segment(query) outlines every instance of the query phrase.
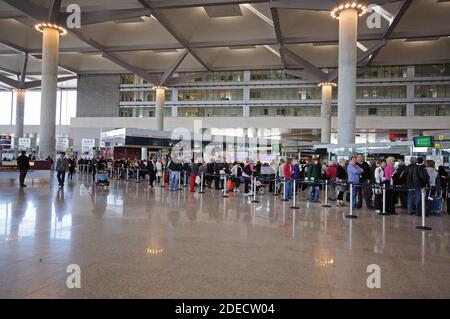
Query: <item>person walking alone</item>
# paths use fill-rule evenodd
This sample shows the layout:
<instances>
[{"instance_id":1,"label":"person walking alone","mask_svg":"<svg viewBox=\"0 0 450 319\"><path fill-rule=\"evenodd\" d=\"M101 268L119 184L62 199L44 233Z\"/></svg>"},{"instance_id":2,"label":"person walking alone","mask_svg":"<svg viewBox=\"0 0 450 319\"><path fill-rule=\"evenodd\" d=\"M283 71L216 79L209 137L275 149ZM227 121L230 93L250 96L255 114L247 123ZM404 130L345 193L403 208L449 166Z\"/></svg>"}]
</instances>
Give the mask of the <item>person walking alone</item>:
<instances>
[{"instance_id":1,"label":"person walking alone","mask_svg":"<svg viewBox=\"0 0 450 319\"><path fill-rule=\"evenodd\" d=\"M68 160L65 156L65 153L61 153L60 155L60 159L59 157L56 164L57 177L59 184L59 188L63 188L64 186L66 172L67 172L69 168L69 164Z\"/></svg>"},{"instance_id":2,"label":"person walking alone","mask_svg":"<svg viewBox=\"0 0 450 319\"><path fill-rule=\"evenodd\" d=\"M21 155L17 158L17 165L20 173L19 178L20 187L28 187L24 184L27 173L30 167L29 161L29 157L27 156L25 151L21 151Z\"/></svg>"}]
</instances>

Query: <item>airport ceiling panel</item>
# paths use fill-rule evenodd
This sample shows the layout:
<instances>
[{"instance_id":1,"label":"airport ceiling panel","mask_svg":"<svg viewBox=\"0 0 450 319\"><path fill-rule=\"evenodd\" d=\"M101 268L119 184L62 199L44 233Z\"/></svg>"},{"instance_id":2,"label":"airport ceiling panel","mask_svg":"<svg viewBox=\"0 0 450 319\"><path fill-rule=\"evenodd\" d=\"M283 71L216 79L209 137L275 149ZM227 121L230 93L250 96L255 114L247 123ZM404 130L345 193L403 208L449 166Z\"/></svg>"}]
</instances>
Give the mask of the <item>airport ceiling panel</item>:
<instances>
[{"instance_id":1,"label":"airport ceiling panel","mask_svg":"<svg viewBox=\"0 0 450 319\"><path fill-rule=\"evenodd\" d=\"M164 47L165 46L172 46L178 44L177 40L157 21L150 17L144 16L135 22L114 21L82 26L81 30L86 35L90 37L94 40L105 46L119 46L148 45Z\"/></svg>"},{"instance_id":2,"label":"airport ceiling panel","mask_svg":"<svg viewBox=\"0 0 450 319\"><path fill-rule=\"evenodd\" d=\"M438 35L446 35L450 36L450 1L440 2L436 0L414 0L412 4L398 24L395 30L397 32L407 32L409 33L418 31L420 37L420 33L431 35L435 34Z\"/></svg>"},{"instance_id":3,"label":"airport ceiling panel","mask_svg":"<svg viewBox=\"0 0 450 319\"><path fill-rule=\"evenodd\" d=\"M42 44L42 38L41 34L32 29L20 22L12 19L7 19L3 20L0 20L0 42L7 42L11 44L16 45L21 48L34 48L36 47L41 48Z\"/></svg>"},{"instance_id":4,"label":"airport ceiling panel","mask_svg":"<svg viewBox=\"0 0 450 319\"><path fill-rule=\"evenodd\" d=\"M5 56L1 56L0 61L0 70L9 71L17 74L21 74L23 67L25 55L7 55ZM27 74L40 74L41 70L41 61L33 58L29 58L27 68Z\"/></svg>"},{"instance_id":5,"label":"airport ceiling panel","mask_svg":"<svg viewBox=\"0 0 450 319\"><path fill-rule=\"evenodd\" d=\"M275 33L273 27L268 23L262 17L255 14L255 10L251 11L246 5L240 5L240 11L242 15L219 17L210 17L204 7L163 10L163 14L169 21L175 31L179 33L189 42L214 42L218 40L223 41L225 47L228 40L233 43L241 41L255 41L268 38L275 39ZM270 22L270 14L265 18ZM225 10L224 15L229 12Z\"/></svg>"},{"instance_id":6,"label":"airport ceiling panel","mask_svg":"<svg viewBox=\"0 0 450 319\"><path fill-rule=\"evenodd\" d=\"M286 47L299 56L315 66L321 68L336 67L338 63L338 44L330 44L316 45L308 43L306 44L296 44L286 45ZM296 62L287 56L287 65L296 64Z\"/></svg>"},{"instance_id":7,"label":"airport ceiling panel","mask_svg":"<svg viewBox=\"0 0 450 319\"><path fill-rule=\"evenodd\" d=\"M199 63L197 59L190 54L188 54L181 63L176 70L178 72L200 72L205 71L205 68ZM195 50L196 52L199 50Z\"/></svg>"},{"instance_id":8,"label":"airport ceiling panel","mask_svg":"<svg viewBox=\"0 0 450 319\"><path fill-rule=\"evenodd\" d=\"M215 70L229 70L257 69L278 68L282 68L280 58L265 46L256 46L252 47L230 48L225 47L223 48L215 48L199 49L198 51L199 55L209 66Z\"/></svg>"},{"instance_id":9,"label":"airport ceiling panel","mask_svg":"<svg viewBox=\"0 0 450 319\"><path fill-rule=\"evenodd\" d=\"M149 72L163 72L172 66L183 53L183 50L172 50L174 51L160 52L146 51L124 52L116 53L117 56L128 63L132 65L140 68ZM205 70L197 62L193 63L194 61L187 56L183 61L184 62L183 67L188 70L201 68L201 72ZM180 71L180 67L176 70Z\"/></svg>"},{"instance_id":10,"label":"airport ceiling panel","mask_svg":"<svg viewBox=\"0 0 450 319\"><path fill-rule=\"evenodd\" d=\"M375 59L373 64L395 65L414 64L441 63L450 63L450 37L443 37L438 40L414 41L408 41L401 39L389 41L385 47L380 52Z\"/></svg>"},{"instance_id":11,"label":"airport ceiling panel","mask_svg":"<svg viewBox=\"0 0 450 319\"><path fill-rule=\"evenodd\" d=\"M130 73L116 64L98 54L92 54L70 53L60 55L60 64L68 67L69 68L77 70L78 73Z\"/></svg>"}]
</instances>

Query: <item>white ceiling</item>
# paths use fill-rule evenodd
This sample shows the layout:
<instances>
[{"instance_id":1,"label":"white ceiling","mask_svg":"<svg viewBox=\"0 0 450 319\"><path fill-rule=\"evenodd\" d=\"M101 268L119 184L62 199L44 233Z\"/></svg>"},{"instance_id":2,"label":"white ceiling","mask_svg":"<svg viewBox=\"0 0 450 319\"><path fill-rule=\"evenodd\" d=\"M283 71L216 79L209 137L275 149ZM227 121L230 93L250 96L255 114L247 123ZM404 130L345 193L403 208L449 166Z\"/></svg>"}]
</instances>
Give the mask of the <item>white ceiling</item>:
<instances>
[{"instance_id":1,"label":"white ceiling","mask_svg":"<svg viewBox=\"0 0 450 319\"><path fill-rule=\"evenodd\" d=\"M78 0L82 13L137 9L135 18L128 22L117 19L95 24L83 25L79 30L71 30L61 41L61 52L60 59L61 73L67 73L64 69L79 73L109 73L130 72L129 64L146 72L164 72L172 66L187 48L189 53L175 71L180 72L280 68L303 69L302 65L287 57L285 66L280 58L267 48L267 44L277 52L279 42L272 21L273 17L268 0L248 0L255 10L250 10L244 1L232 0L225 1L209 0L143 0L153 6L159 21L151 17L140 19L140 15L150 16L150 11L137 0ZM421 64L450 62L450 2L439 2L435 0L414 0L391 33L386 46L381 49L371 63L372 65ZM328 2L330 8L338 1L278 0L273 3L285 2L308 6L322 10L277 9L282 40L288 49L318 68L336 68L338 59L338 21L331 18L329 12L322 9ZM21 73L24 57L23 52L28 52L38 58L30 58L28 72L37 75L40 69L41 34L32 28L36 21L30 13L8 5L4 0L0 0L0 72ZM381 29L368 29L365 17L359 20L358 41L369 49L381 40L389 25L383 18ZM210 5L214 3L222 5L239 3L242 16L210 18L202 5ZM395 16L404 1L370 1L384 4L383 8ZM44 8L50 7L51 0L21 0L20 2L29 1ZM404 38L436 37L436 41L406 42ZM102 57L101 50L111 54L125 63L116 63L106 55ZM63 0L61 12L73 0ZM256 9L266 20L254 13ZM244 45L244 49L229 49ZM161 5L174 9L160 9ZM362 55L364 51L358 50L358 54ZM224 12L231 12L224 7Z\"/></svg>"}]
</instances>

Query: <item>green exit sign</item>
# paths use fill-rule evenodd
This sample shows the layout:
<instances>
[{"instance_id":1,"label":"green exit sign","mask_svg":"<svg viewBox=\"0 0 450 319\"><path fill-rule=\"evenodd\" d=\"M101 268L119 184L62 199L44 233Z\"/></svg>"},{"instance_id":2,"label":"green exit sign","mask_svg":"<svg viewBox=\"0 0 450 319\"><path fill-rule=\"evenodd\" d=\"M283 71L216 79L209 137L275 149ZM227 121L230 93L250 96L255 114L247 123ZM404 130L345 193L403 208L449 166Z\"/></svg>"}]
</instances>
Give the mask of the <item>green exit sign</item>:
<instances>
[{"instance_id":1,"label":"green exit sign","mask_svg":"<svg viewBox=\"0 0 450 319\"><path fill-rule=\"evenodd\" d=\"M433 138L430 136L424 136L420 137L413 137L414 147L433 147Z\"/></svg>"}]
</instances>

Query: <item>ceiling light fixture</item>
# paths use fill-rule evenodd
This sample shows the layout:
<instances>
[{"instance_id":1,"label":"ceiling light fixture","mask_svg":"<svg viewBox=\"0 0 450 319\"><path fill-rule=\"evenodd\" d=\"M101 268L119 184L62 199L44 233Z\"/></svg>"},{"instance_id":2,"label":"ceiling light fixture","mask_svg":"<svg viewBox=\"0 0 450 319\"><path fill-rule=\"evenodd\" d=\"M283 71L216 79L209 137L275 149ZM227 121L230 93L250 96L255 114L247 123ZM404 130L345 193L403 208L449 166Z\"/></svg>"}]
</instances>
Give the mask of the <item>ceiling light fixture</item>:
<instances>
[{"instance_id":1,"label":"ceiling light fixture","mask_svg":"<svg viewBox=\"0 0 450 319\"><path fill-rule=\"evenodd\" d=\"M360 16L364 15L367 11L367 6L363 4L359 3L355 1L349 1L348 3L342 4L331 11L331 16L336 19L339 19L340 17L341 12L348 9L353 9L357 10L359 16Z\"/></svg>"},{"instance_id":2,"label":"ceiling light fixture","mask_svg":"<svg viewBox=\"0 0 450 319\"><path fill-rule=\"evenodd\" d=\"M336 87L337 85L336 83L332 82L322 82L317 85L321 87L324 86L329 86Z\"/></svg>"},{"instance_id":3,"label":"ceiling light fixture","mask_svg":"<svg viewBox=\"0 0 450 319\"><path fill-rule=\"evenodd\" d=\"M48 22L43 22L45 23L40 23L35 25L35 29L40 32L42 32L45 30L43 29L49 28L57 30L60 34L62 36L66 35L67 34L67 30L64 28L58 25Z\"/></svg>"}]
</instances>

